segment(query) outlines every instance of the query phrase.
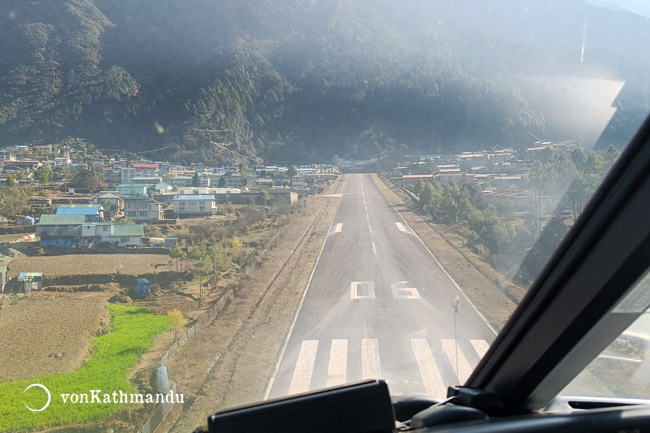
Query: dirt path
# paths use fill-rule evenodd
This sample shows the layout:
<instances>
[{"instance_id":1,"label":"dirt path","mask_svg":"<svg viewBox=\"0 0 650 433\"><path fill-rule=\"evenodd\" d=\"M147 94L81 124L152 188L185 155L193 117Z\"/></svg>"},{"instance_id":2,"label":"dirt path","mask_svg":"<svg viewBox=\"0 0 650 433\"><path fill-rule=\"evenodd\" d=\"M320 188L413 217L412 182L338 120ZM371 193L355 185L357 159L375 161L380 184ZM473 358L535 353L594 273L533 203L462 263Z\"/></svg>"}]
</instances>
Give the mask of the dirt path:
<instances>
[{"instance_id":1,"label":"dirt path","mask_svg":"<svg viewBox=\"0 0 650 433\"><path fill-rule=\"evenodd\" d=\"M168 366L171 376L178 384L179 392L190 393L195 389L199 390L197 394L189 399L180 418L173 424L172 431L185 433L204 423L210 413L220 409L263 399L267 384L274 370L283 343L297 310L301 298L337 208L345 184L343 180L335 185L330 194L311 199L305 214L295 220L282 241L272 252L272 258L254 275L265 275L269 277L256 279L245 291L240 291L235 300L209 327L203 328L197 336L184 346ZM172 423L167 421L160 431L167 431Z\"/></svg>"}]
</instances>

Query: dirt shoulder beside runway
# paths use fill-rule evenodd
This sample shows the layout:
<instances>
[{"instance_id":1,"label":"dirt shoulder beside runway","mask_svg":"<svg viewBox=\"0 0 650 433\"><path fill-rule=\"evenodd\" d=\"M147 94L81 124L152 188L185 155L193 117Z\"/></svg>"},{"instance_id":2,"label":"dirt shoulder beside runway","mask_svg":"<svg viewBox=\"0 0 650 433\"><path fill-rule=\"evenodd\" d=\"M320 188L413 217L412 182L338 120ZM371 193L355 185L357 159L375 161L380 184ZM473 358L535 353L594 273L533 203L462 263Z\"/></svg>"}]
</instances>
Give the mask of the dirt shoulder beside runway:
<instances>
[{"instance_id":1,"label":"dirt shoulder beside runway","mask_svg":"<svg viewBox=\"0 0 650 433\"><path fill-rule=\"evenodd\" d=\"M373 179L395 208L404 218L418 236L424 243L485 319L497 332L502 328L516 306L496 285L474 267L464 256L451 245L419 215L409 208L400 197L387 186L377 175L373 174Z\"/></svg>"}]
</instances>

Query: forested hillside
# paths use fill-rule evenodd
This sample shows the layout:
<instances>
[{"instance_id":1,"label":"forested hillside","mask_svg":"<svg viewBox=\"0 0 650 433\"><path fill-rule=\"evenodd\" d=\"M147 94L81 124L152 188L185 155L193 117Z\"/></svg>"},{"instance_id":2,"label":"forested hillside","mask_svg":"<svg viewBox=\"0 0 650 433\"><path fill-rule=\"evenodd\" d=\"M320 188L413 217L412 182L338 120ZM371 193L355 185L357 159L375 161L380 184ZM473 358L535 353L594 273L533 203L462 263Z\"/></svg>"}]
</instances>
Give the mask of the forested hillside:
<instances>
[{"instance_id":1,"label":"forested hillside","mask_svg":"<svg viewBox=\"0 0 650 433\"><path fill-rule=\"evenodd\" d=\"M101 148L124 148L134 151L163 149L150 155L184 160L199 157L206 161L226 160L239 153L279 161L330 160L334 155L364 157L410 149L432 152L479 149L496 145L521 147L530 144L533 136L555 141L580 137L587 142L595 142L616 104L618 111L597 146L623 145L650 108L649 59L640 53L650 40L650 30L644 17L602 9L578 0L537 2L508 0L481 1L305 0L256 1L202 0L43 0L39 1L5 0L0 12L0 146L39 142L50 143L68 137L81 137ZM594 80L611 79L610 91L599 91ZM495 4L509 13L492 13ZM614 31L615 39L602 37ZM623 81L623 91L614 99Z\"/></svg>"}]
</instances>

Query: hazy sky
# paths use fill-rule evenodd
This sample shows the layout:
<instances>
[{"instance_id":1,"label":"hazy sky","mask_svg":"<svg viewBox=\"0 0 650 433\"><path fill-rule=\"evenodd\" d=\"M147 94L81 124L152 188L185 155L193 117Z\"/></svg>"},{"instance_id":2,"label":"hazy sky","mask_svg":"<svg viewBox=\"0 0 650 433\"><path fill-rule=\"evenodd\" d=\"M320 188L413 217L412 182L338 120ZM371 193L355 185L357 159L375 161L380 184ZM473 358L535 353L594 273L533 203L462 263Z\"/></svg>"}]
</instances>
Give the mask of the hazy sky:
<instances>
[{"instance_id":1,"label":"hazy sky","mask_svg":"<svg viewBox=\"0 0 650 433\"><path fill-rule=\"evenodd\" d=\"M589 3L605 6L607 4L613 5L618 7L635 13L643 16L650 17L650 2L647 0L587 0L588 4Z\"/></svg>"}]
</instances>

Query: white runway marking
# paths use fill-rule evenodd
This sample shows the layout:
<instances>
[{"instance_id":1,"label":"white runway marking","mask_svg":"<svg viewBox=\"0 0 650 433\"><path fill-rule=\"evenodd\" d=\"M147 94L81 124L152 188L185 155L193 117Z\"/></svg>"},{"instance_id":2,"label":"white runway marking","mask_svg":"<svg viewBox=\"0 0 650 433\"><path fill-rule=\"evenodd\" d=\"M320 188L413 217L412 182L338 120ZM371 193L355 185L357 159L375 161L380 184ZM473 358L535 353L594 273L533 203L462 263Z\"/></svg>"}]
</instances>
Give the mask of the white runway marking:
<instances>
[{"instance_id":1,"label":"white runway marking","mask_svg":"<svg viewBox=\"0 0 650 433\"><path fill-rule=\"evenodd\" d=\"M331 344L331 348L328 369L328 377L326 386L328 387L345 384L346 383L347 365L347 361L348 339L334 339Z\"/></svg>"},{"instance_id":2,"label":"white runway marking","mask_svg":"<svg viewBox=\"0 0 650 433\"><path fill-rule=\"evenodd\" d=\"M368 227L370 234L374 233L373 232L372 228L369 224Z\"/></svg>"},{"instance_id":3,"label":"white runway marking","mask_svg":"<svg viewBox=\"0 0 650 433\"><path fill-rule=\"evenodd\" d=\"M361 339L362 348L361 352L362 370L362 375L363 379L378 379L382 377L381 364L379 356L378 341L377 339Z\"/></svg>"},{"instance_id":4,"label":"white runway marking","mask_svg":"<svg viewBox=\"0 0 650 433\"><path fill-rule=\"evenodd\" d=\"M456 361L456 347L455 340L451 339L442 339L441 342L444 350L448 357L457 376L459 383L457 384L463 384L470 376L473 369L458 346L458 363ZM456 371L457 365L458 364L458 371Z\"/></svg>"},{"instance_id":5,"label":"white runway marking","mask_svg":"<svg viewBox=\"0 0 650 433\"><path fill-rule=\"evenodd\" d=\"M337 223L335 227L334 233L340 233L342 230L342 225L344 224L340 223Z\"/></svg>"},{"instance_id":6,"label":"white runway marking","mask_svg":"<svg viewBox=\"0 0 650 433\"><path fill-rule=\"evenodd\" d=\"M402 223L398 222L395 222L396 225L398 229L402 232L408 233L409 231L404 227Z\"/></svg>"},{"instance_id":7,"label":"white runway marking","mask_svg":"<svg viewBox=\"0 0 650 433\"><path fill-rule=\"evenodd\" d=\"M394 298L399 299L421 299L417 288L403 287L398 286L406 284L409 282L407 281L402 281L398 283L391 284L392 293Z\"/></svg>"},{"instance_id":8,"label":"white runway marking","mask_svg":"<svg viewBox=\"0 0 650 433\"><path fill-rule=\"evenodd\" d=\"M424 385L426 392L433 397L442 398L446 397L446 388L440 374L428 343L425 339L411 339L412 346Z\"/></svg>"},{"instance_id":9,"label":"white runway marking","mask_svg":"<svg viewBox=\"0 0 650 433\"><path fill-rule=\"evenodd\" d=\"M483 358L489 347L488 343L484 340L472 339L470 341L472 345L478 354L480 358Z\"/></svg>"},{"instance_id":10,"label":"white runway marking","mask_svg":"<svg viewBox=\"0 0 650 433\"><path fill-rule=\"evenodd\" d=\"M376 246L374 241L372 241L372 246L373 252L376 256L377 253Z\"/></svg>"},{"instance_id":11,"label":"white runway marking","mask_svg":"<svg viewBox=\"0 0 650 433\"><path fill-rule=\"evenodd\" d=\"M373 281L361 281L359 282L351 282L351 299L375 299L375 290ZM360 294L359 292L363 292Z\"/></svg>"},{"instance_id":12,"label":"white runway marking","mask_svg":"<svg viewBox=\"0 0 650 433\"><path fill-rule=\"evenodd\" d=\"M302 342L295 369L290 385L288 394L290 395L309 391L313 369L315 362L318 344L318 340L307 340Z\"/></svg>"},{"instance_id":13,"label":"white runway marking","mask_svg":"<svg viewBox=\"0 0 650 433\"><path fill-rule=\"evenodd\" d=\"M367 212L366 215L365 215L368 222L369 222L369 215Z\"/></svg>"}]
</instances>

